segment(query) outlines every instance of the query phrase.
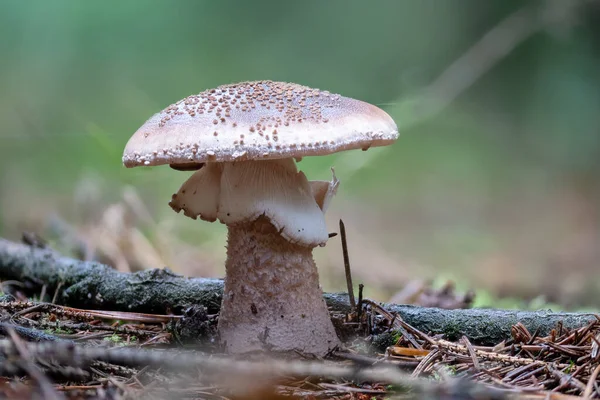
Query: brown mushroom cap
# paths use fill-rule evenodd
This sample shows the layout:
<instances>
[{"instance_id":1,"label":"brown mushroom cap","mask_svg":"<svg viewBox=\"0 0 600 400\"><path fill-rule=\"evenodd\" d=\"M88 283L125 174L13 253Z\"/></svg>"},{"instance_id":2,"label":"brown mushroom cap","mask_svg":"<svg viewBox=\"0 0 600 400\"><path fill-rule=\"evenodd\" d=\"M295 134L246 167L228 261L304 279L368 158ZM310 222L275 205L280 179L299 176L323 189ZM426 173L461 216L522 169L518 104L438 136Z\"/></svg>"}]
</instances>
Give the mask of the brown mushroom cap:
<instances>
[{"instance_id":1,"label":"brown mushroom cap","mask_svg":"<svg viewBox=\"0 0 600 400\"><path fill-rule=\"evenodd\" d=\"M254 160L323 155L351 149L364 149L392 144L398 137L397 126L389 115L377 107L361 101L291 83L267 81L255 81L220 86L183 99L151 117L130 139L125 148L123 162L126 167Z\"/></svg>"}]
</instances>

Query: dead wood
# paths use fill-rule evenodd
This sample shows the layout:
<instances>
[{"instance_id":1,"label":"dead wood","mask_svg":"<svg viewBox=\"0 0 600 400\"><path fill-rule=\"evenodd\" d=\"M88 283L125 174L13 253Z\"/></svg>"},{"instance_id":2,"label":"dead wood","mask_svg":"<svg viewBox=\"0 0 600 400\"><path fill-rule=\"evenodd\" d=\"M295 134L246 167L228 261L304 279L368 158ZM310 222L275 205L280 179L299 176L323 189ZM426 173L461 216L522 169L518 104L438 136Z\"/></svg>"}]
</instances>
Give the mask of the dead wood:
<instances>
[{"instance_id":1,"label":"dead wood","mask_svg":"<svg viewBox=\"0 0 600 400\"><path fill-rule=\"evenodd\" d=\"M47 293L58 291L56 298L57 303L81 308L161 314L180 314L191 305L204 305L209 313L218 313L221 301L223 284L221 279L188 278L175 274L167 269L161 270L146 270L131 274L119 272L108 266L93 262L85 262L63 256L49 249L43 249L0 239L0 280L16 280L23 283L27 291L38 293L45 284ZM580 313L554 313L550 311L518 311L487 309L465 309L451 310L391 304L383 306L389 312L399 314L406 323L421 331L445 335L450 341L465 336L474 344L492 345L511 338L511 328L519 322L530 331L546 336L561 322L563 329L572 329L584 326L597 319L594 314ZM325 300L334 314L346 314L352 312L347 293L324 293ZM391 331L374 342L378 347L383 348L393 342L395 335ZM336 328L342 336L346 336L345 327L337 321Z\"/></svg>"}]
</instances>

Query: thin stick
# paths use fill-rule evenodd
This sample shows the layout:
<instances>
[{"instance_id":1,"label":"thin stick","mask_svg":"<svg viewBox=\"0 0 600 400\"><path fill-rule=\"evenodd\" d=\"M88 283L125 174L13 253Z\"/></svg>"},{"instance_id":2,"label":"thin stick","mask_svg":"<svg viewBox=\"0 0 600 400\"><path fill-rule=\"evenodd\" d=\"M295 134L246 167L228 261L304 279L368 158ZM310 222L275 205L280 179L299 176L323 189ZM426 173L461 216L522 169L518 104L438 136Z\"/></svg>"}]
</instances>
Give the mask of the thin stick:
<instances>
[{"instance_id":1,"label":"thin stick","mask_svg":"<svg viewBox=\"0 0 600 400\"><path fill-rule=\"evenodd\" d=\"M360 283L359 286L358 298L357 309L357 319L360 323L361 320L362 310L363 296L364 284Z\"/></svg>"},{"instance_id":2,"label":"thin stick","mask_svg":"<svg viewBox=\"0 0 600 400\"><path fill-rule=\"evenodd\" d=\"M469 340L466 336L463 336L462 339L461 339L464 345L467 349L468 353L471 358L473 363L473 367L476 371L480 371L481 367L478 359L475 353L475 351L472 345Z\"/></svg>"},{"instance_id":3,"label":"thin stick","mask_svg":"<svg viewBox=\"0 0 600 400\"><path fill-rule=\"evenodd\" d=\"M39 388L44 399L55 400L65 399L64 397L56 392L48 379L37 367L34 362L34 358L27 347L21 340L14 330L9 327L7 331L13 345L20 357L20 365L28 374L33 380L37 382Z\"/></svg>"},{"instance_id":4,"label":"thin stick","mask_svg":"<svg viewBox=\"0 0 600 400\"><path fill-rule=\"evenodd\" d=\"M58 296L63 285L63 281L59 282L55 290L53 297L51 301L52 304L56 304Z\"/></svg>"},{"instance_id":5,"label":"thin stick","mask_svg":"<svg viewBox=\"0 0 600 400\"><path fill-rule=\"evenodd\" d=\"M345 226L341 218L339 222L341 240L345 271L348 290L348 294L351 307L355 309L356 305L354 296L352 279L351 272L347 243L346 235Z\"/></svg>"},{"instance_id":6,"label":"thin stick","mask_svg":"<svg viewBox=\"0 0 600 400\"><path fill-rule=\"evenodd\" d=\"M594 385L600 373L600 365L598 365L594 370L591 376L590 377L585 389L583 396L584 399L592 398L592 394L594 390Z\"/></svg>"}]
</instances>

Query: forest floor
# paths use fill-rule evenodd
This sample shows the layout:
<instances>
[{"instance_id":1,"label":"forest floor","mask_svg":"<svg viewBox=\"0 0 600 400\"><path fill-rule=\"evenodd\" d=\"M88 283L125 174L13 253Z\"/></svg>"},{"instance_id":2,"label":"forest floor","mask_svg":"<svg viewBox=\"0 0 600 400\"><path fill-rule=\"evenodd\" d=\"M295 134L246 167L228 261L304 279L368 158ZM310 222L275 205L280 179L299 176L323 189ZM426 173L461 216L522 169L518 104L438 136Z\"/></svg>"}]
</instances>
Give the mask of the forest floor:
<instances>
[{"instance_id":1,"label":"forest floor","mask_svg":"<svg viewBox=\"0 0 600 400\"><path fill-rule=\"evenodd\" d=\"M559 323L546 337L530 331L520 322L511 327L511 337L493 345L475 345L465 336L453 341L436 332L423 332L405 322L402 317L376 302L361 298L358 307L335 317L353 334L346 336L343 348L336 349L323 359L308 359L298 354L269 358L261 354L237 358L224 355L214 337L218 314L210 314L202 307L187 310L183 315L166 315L74 308L56 304L58 289L49 294L43 282L36 282L44 292L33 295L26 290L27 282L4 280L1 285L13 294L0 297L0 379L0 398L85 399L122 399L137 398L160 399L394 399L563 399L600 397L600 316L577 329L567 329ZM418 299L437 306L451 308L470 307L471 297L458 294L449 286L439 290L426 289ZM377 340L386 332L393 332L393 340L383 344ZM49 302L35 301L51 297Z\"/></svg>"}]
</instances>

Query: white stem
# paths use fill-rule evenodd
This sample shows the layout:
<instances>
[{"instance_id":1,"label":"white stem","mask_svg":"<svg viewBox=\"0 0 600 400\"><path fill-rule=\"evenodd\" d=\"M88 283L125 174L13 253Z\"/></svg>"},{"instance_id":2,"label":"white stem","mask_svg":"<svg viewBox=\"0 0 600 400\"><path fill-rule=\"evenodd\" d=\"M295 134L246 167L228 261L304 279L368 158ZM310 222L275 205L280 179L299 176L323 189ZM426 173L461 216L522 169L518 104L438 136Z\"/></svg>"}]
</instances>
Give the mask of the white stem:
<instances>
[{"instance_id":1,"label":"white stem","mask_svg":"<svg viewBox=\"0 0 600 400\"><path fill-rule=\"evenodd\" d=\"M296 350L304 353L322 356L339 344L327 307L323 299L317 270L312 255L312 248L290 243L281 236L267 218L262 217L253 222L229 227L224 297L219 318L219 331L229 353L242 353L259 350L284 351Z\"/></svg>"}]
</instances>

